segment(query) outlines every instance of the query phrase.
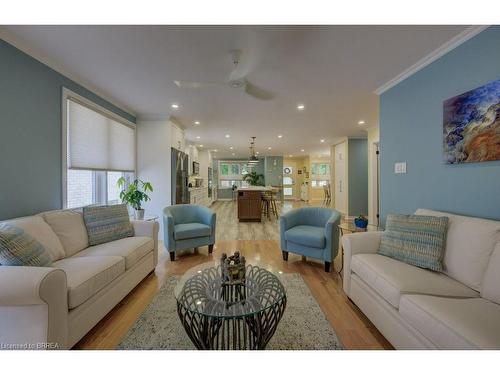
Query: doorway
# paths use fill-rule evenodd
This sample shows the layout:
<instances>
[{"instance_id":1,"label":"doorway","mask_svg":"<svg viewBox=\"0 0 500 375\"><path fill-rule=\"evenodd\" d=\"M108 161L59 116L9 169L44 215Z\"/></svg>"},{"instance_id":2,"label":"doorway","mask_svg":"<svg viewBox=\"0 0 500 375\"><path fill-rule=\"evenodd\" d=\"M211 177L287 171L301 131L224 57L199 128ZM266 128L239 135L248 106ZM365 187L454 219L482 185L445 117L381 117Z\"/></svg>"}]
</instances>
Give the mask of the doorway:
<instances>
[{"instance_id":1,"label":"doorway","mask_svg":"<svg viewBox=\"0 0 500 375\"><path fill-rule=\"evenodd\" d=\"M346 157L345 153L346 149L346 142L342 142L335 146L335 180L334 178L335 184L334 193L335 209L343 214L347 214L347 197L346 174Z\"/></svg>"},{"instance_id":2,"label":"doorway","mask_svg":"<svg viewBox=\"0 0 500 375\"><path fill-rule=\"evenodd\" d=\"M296 188L295 184L296 180L296 162L284 162L283 171L283 196L285 200L296 200Z\"/></svg>"}]
</instances>

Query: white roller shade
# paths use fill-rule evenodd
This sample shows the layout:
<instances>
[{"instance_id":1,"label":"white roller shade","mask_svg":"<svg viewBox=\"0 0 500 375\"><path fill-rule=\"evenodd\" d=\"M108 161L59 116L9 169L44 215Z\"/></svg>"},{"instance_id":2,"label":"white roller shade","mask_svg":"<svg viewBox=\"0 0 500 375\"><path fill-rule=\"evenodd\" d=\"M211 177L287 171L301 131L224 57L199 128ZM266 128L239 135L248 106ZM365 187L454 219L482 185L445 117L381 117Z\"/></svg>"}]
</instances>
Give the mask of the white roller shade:
<instances>
[{"instance_id":1,"label":"white roller shade","mask_svg":"<svg viewBox=\"0 0 500 375\"><path fill-rule=\"evenodd\" d=\"M68 168L74 169L118 171L134 172L135 168L135 129L130 127L72 100L68 100Z\"/></svg>"}]
</instances>

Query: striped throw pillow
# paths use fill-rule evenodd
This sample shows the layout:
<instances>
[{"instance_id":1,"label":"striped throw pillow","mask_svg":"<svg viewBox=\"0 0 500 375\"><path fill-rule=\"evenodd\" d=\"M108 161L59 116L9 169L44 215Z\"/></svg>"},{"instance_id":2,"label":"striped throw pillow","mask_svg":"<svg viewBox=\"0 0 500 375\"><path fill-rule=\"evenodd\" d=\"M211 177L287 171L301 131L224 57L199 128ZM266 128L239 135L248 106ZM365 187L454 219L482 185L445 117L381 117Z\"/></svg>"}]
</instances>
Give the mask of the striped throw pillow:
<instances>
[{"instance_id":1,"label":"striped throw pillow","mask_svg":"<svg viewBox=\"0 0 500 375\"><path fill-rule=\"evenodd\" d=\"M112 241L128 237L134 236L134 232L132 224L131 225L127 208L125 204L120 205L100 206L89 206L83 208L83 216L88 235L89 245L95 245Z\"/></svg>"},{"instance_id":2,"label":"striped throw pillow","mask_svg":"<svg viewBox=\"0 0 500 375\"><path fill-rule=\"evenodd\" d=\"M378 253L390 257L397 259L408 264L436 271L442 271L443 267L442 263L444 255L448 223L448 218L431 216L411 215L389 214L387 218L385 231L382 237Z\"/></svg>"},{"instance_id":3,"label":"striped throw pillow","mask_svg":"<svg viewBox=\"0 0 500 375\"><path fill-rule=\"evenodd\" d=\"M35 239L20 228L3 222L0 226L0 265L7 266L39 266L43 267L52 265L52 259L50 255L42 245Z\"/></svg>"}]
</instances>

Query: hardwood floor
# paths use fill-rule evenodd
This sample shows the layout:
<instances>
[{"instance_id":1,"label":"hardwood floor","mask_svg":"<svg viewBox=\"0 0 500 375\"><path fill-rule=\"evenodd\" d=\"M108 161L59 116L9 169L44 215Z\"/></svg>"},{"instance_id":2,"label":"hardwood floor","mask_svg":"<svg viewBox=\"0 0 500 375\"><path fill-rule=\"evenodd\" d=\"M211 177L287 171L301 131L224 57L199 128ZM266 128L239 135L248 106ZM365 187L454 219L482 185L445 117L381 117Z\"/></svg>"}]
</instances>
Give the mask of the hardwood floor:
<instances>
[{"instance_id":1,"label":"hardwood floor","mask_svg":"<svg viewBox=\"0 0 500 375\"><path fill-rule=\"evenodd\" d=\"M229 253L238 250L247 258L248 263L255 264L274 272L281 271L285 273L295 272L300 273L346 349L388 349L393 348L387 341L359 310L359 309L348 300L342 289L342 280L336 272L327 273L323 272L323 264L315 261L303 260L301 256L290 253L288 263L282 260L278 237L278 223L275 219L262 223L237 223L234 202L218 202L211 207L217 211L217 241L213 254L209 256L207 247L202 247L195 251L190 250L179 253L175 261L171 262L166 251L161 243L159 262L154 273L145 278L136 288L75 346L76 349L113 349L118 345L126 333L150 302L167 277L174 275L182 275L189 269L199 264L218 259L223 252ZM281 210L286 210L307 204L294 202L285 202ZM234 239L225 239L232 236Z\"/></svg>"}]
</instances>

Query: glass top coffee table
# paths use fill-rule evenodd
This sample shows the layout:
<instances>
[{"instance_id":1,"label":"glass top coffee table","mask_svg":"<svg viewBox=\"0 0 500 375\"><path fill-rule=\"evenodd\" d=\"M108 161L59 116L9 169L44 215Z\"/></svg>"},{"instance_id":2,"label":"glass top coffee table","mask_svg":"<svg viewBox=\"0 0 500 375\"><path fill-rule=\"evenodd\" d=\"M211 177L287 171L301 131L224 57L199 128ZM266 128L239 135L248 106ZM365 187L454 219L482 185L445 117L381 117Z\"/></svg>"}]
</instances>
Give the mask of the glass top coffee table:
<instances>
[{"instance_id":1,"label":"glass top coffee table","mask_svg":"<svg viewBox=\"0 0 500 375\"><path fill-rule=\"evenodd\" d=\"M245 267L245 283L231 285L223 282L221 267L212 263L207 263L189 270L181 279L175 289L178 314L187 334L197 349L218 349L225 350L264 349L274 333L283 315L287 301L285 288L277 277L270 272L260 267L249 265Z\"/></svg>"}]
</instances>

